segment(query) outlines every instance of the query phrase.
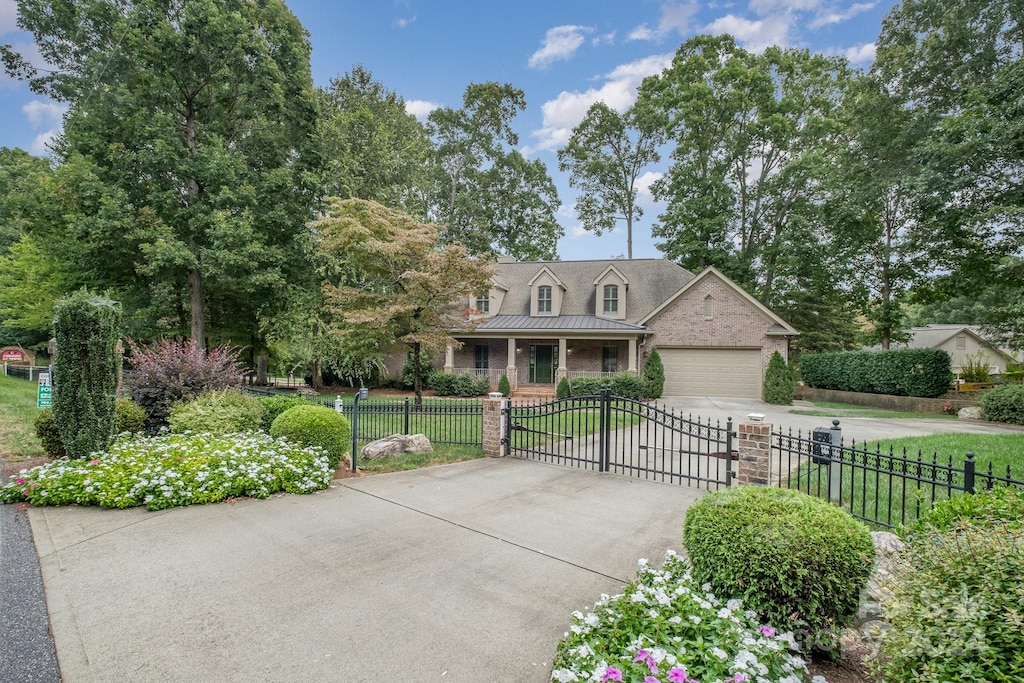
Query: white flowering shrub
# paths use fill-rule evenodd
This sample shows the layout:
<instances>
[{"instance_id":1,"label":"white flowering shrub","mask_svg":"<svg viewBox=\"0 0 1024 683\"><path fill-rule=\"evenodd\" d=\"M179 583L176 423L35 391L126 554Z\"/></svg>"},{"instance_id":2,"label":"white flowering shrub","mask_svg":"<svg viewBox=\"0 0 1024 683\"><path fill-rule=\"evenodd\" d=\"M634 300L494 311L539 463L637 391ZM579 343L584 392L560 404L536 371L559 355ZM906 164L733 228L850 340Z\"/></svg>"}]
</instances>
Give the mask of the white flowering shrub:
<instances>
[{"instance_id":1,"label":"white flowering shrub","mask_svg":"<svg viewBox=\"0 0 1024 683\"><path fill-rule=\"evenodd\" d=\"M334 476L327 455L317 447L301 447L283 439L276 440L265 434L257 432L250 434L219 435L189 433L148 437L127 437L117 441L105 452L94 453L83 459L70 460L65 458L22 472L0 489L0 503L27 502L37 505L81 504L115 508L123 508L143 505L150 510L201 503L209 503L236 496L265 498L275 492L306 493L326 488Z\"/></svg>"},{"instance_id":2,"label":"white flowering shrub","mask_svg":"<svg viewBox=\"0 0 1024 683\"><path fill-rule=\"evenodd\" d=\"M697 586L685 561L670 549L662 569L653 568L646 560L641 560L637 578L617 596L602 595L591 613L574 612L570 629L558 647L551 678L556 683L621 681L641 683L801 683L805 678L805 661L789 651L797 647L792 633L777 633L772 626L759 623L754 612L744 610L740 600L723 601L709 592L710 585Z\"/></svg>"}]
</instances>

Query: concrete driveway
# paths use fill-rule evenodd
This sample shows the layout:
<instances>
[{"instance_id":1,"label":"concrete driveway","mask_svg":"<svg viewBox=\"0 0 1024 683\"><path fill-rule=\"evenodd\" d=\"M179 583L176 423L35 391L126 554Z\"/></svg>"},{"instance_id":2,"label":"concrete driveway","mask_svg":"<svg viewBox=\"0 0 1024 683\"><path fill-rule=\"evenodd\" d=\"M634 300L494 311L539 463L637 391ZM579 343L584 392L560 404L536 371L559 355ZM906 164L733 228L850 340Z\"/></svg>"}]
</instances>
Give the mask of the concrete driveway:
<instances>
[{"instance_id":1,"label":"concrete driveway","mask_svg":"<svg viewBox=\"0 0 1024 683\"><path fill-rule=\"evenodd\" d=\"M684 512L702 491L516 459L484 460L345 481L322 493L152 512L71 507L30 509L63 681L379 681L546 681L554 650L575 609L587 609L603 593L613 593L633 577L638 557L660 561L666 547L679 549Z\"/></svg>"}]
</instances>

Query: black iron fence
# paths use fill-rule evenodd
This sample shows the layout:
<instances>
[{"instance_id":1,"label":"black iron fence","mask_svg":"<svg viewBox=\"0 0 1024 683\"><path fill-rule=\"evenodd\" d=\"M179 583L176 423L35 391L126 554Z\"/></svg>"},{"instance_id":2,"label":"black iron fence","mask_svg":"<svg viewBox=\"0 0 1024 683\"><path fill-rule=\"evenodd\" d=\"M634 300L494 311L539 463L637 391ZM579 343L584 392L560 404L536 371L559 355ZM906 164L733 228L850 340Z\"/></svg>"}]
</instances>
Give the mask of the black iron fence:
<instances>
[{"instance_id":1,"label":"black iron fence","mask_svg":"<svg viewBox=\"0 0 1024 683\"><path fill-rule=\"evenodd\" d=\"M31 381L38 381L39 372L49 372L48 366L36 366L5 364L4 363L4 370L5 375L16 378Z\"/></svg>"},{"instance_id":2,"label":"black iron fence","mask_svg":"<svg viewBox=\"0 0 1024 683\"><path fill-rule=\"evenodd\" d=\"M1002 471L989 463L983 468L978 467L973 453L967 453L963 459L893 450L871 449L853 443L843 444L837 428L804 433L779 431L771 433L770 480L773 485L795 489L834 502L855 517L879 527L892 528L913 522L935 504L952 497L1004 485L1024 488L1024 479L1015 478L1009 465Z\"/></svg>"}]
</instances>

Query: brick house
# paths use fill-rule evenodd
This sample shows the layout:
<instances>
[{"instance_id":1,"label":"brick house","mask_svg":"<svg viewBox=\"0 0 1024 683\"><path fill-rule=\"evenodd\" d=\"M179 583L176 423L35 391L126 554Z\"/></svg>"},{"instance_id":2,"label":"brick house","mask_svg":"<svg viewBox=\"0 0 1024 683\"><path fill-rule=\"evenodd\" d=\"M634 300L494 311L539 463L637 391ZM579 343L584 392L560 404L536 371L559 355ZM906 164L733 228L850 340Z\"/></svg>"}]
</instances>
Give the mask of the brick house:
<instances>
[{"instance_id":1,"label":"brick house","mask_svg":"<svg viewBox=\"0 0 1024 683\"><path fill-rule=\"evenodd\" d=\"M464 303L477 325L473 333L458 337L462 348L449 347L443 362L444 371L488 376L495 387L504 373L515 390L556 385L563 377L598 376L624 371L639 372L650 349L656 345L666 368L665 395L701 395L760 398L764 370L775 349L788 358L789 340L800 333L712 266L696 275L665 259L523 262L501 257L488 290Z\"/></svg>"}]
</instances>

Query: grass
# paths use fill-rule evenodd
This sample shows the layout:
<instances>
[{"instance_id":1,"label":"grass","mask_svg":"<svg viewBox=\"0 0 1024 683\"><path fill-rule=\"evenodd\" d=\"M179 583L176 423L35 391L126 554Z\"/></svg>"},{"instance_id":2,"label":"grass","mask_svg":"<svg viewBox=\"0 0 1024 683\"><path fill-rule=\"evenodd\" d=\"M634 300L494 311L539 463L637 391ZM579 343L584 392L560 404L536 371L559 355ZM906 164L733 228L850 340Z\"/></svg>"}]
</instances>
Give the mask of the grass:
<instances>
[{"instance_id":1,"label":"grass","mask_svg":"<svg viewBox=\"0 0 1024 683\"><path fill-rule=\"evenodd\" d=\"M938 466L951 465L956 468L962 468L968 452L975 453L976 473L987 473L990 465L995 475L1005 477L1009 466L1012 478L1024 482L1024 434L944 434L877 441L856 445L857 451L880 452L883 456L892 453L916 462L907 464L907 474L927 478L932 472L933 457ZM895 460L896 474L866 471L859 468L842 468L841 506L858 517L888 522L894 526L911 523L933 504L962 493L943 486L903 481L903 462ZM828 490L828 467L808 462L790 476L789 486L824 498ZM940 466L935 473L941 482L946 473ZM878 460L881 470L889 460L883 457ZM874 467L875 459L869 455L866 461ZM957 476L952 483L958 486L963 483ZM925 463L919 467L916 463L919 457ZM857 463L863 462L864 458L858 456ZM985 486L980 480L977 487Z\"/></svg>"},{"instance_id":2,"label":"grass","mask_svg":"<svg viewBox=\"0 0 1024 683\"><path fill-rule=\"evenodd\" d=\"M816 401L813 409L795 409L790 411L791 414L810 416L829 417L893 418L910 419L956 419L956 415L949 415L938 413L931 413L896 411L872 408L840 403Z\"/></svg>"},{"instance_id":3,"label":"grass","mask_svg":"<svg viewBox=\"0 0 1024 683\"><path fill-rule=\"evenodd\" d=\"M411 470L430 466L447 464L475 459L483 457L482 447L473 446L443 445L435 447L435 451L428 453L418 453L402 454L394 457L371 460L360 459L357 464L360 470L376 474Z\"/></svg>"},{"instance_id":4,"label":"grass","mask_svg":"<svg viewBox=\"0 0 1024 683\"><path fill-rule=\"evenodd\" d=\"M33 382L0 375L0 459L12 462L16 462L46 455L34 432L34 420L39 411L36 405L37 385Z\"/></svg>"}]
</instances>

